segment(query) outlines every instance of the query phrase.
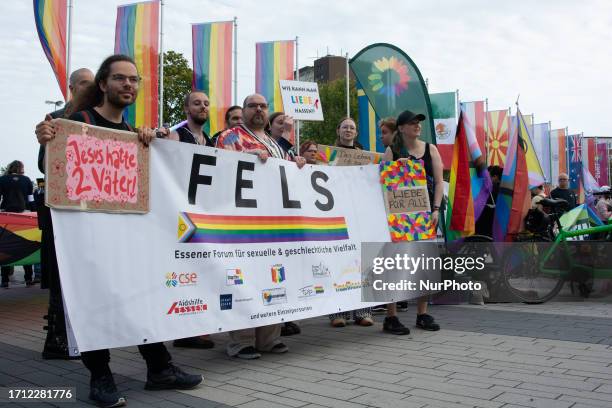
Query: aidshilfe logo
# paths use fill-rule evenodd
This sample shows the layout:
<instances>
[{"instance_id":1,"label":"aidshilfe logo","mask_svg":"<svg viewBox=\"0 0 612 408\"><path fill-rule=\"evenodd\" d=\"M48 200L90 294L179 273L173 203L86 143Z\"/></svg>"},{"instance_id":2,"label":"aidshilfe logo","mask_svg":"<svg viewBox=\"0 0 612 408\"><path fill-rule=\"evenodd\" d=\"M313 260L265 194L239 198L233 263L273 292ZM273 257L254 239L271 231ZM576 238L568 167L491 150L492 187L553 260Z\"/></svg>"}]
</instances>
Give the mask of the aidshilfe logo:
<instances>
[{"instance_id":1,"label":"aidshilfe logo","mask_svg":"<svg viewBox=\"0 0 612 408\"><path fill-rule=\"evenodd\" d=\"M271 289L266 289L262 291L262 299L265 306L274 304L287 303L286 288L273 288Z\"/></svg>"},{"instance_id":2,"label":"aidshilfe logo","mask_svg":"<svg viewBox=\"0 0 612 408\"><path fill-rule=\"evenodd\" d=\"M186 315L202 313L207 310L207 306L202 299L197 298L195 299L190 299L177 301L173 302L173 303L167 313L167 315Z\"/></svg>"},{"instance_id":3,"label":"aidshilfe logo","mask_svg":"<svg viewBox=\"0 0 612 408\"><path fill-rule=\"evenodd\" d=\"M317 278L321 278L330 277L330 272L328 268L322 262L318 264L320 265L312 265L312 271L313 277Z\"/></svg>"},{"instance_id":4,"label":"aidshilfe logo","mask_svg":"<svg viewBox=\"0 0 612 408\"><path fill-rule=\"evenodd\" d=\"M220 309L223 310L231 310L232 308L232 294L221 294L220 297Z\"/></svg>"},{"instance_id":5,"label":"aidshilfe logo","mask_svg":"<svg viewBox=\"0 0 612 408\"><path fill-rule=\"evenodd\" d=\"M170 288L180 286L193 286L197 285L198 274L194 273L183 273L177 274L176 272L172 272L165 275L165 285Z\"/></svg>"},{"instance_id":6,"label":"aidshilfe logo","mask_svg":"<svg viewBox=\"0 0 612 408\"><path fill-rule=\"evenodd\" d=\"M285 270L284 266L281 264L276 264L271 267L271 272L272 282L275 283L280 283L286 280Z\"/></svg>"},{"instance_id":7,"label":"aidshilfe logo","mask_svg":"<svg viewBox=\"0 0 612 408\"><path fill-rule=\"evenodd\" d=\"M227 269L226 272L226 284L227 286L236 285L242 285L244 282L244 275L241 269L237 268L235 269Z\"/></svg>"}]
</instances>

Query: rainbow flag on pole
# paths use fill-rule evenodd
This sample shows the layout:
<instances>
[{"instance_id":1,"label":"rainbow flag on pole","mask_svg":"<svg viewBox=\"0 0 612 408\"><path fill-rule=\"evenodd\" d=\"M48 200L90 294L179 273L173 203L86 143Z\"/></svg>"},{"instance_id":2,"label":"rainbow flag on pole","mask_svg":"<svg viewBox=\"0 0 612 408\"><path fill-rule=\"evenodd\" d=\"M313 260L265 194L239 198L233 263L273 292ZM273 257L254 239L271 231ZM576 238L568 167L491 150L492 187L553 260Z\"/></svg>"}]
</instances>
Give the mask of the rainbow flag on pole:
<instances>
[{"instance_id":1,"label":"rainbow flag on pole","mask_svg":"<svg viewBox=\"0 0 612 408\"><path fill-rule=\"evenodd\" d=\"M160 4L157 0L121 6L117 7L117 14L114 53L128 55L135 60L141 80L136 103L126 108L124 115L127 121L135 127L146 126L154 128L158 126L159 84L159 20Z\"/></svg>"},{"instance_id":2,"label":"rainbow flag on pole","mask_svg":"<svg viewBox=\"0 0 612 408\"><path fill-rule=\"evenodd\" d=\"M196 24L192 24L193 85L193 89L203 90L208 95L210 102L209 118L204 129L210 136L224 128L224 116L227 109L231 106L233 33L233 21Z\"/></svg>"},{"instance_id":3,"label":"rainbow flag on pole","mask_svg":"<svg viewBox=\"0 0 612 408\"><path fill-rule=\"evenodd\" d=\"M269 105L269 112L271 113L283 110L282 100L280 90L279 80L294 80L295 52L295 40L288 40L286 41L277 41L256 43L256 92L266 97Z\"/></svg>"},{"instance_id":4,"label":"rainbow flag on pole","mask_svg":"<svg viewBox=\"0 0 612 408\"><path fill-rule=\"evenodd\" d=\"M451 241L474 234L476 221L480 216L492 189L491 179L485 165L484 158L477 142L474 128L469 122L469 118L466 113L463 106L459 118L459 122L454 142L449 185L449 195L448 206L446 214L447 240Z\"/></svg>"},{"instance_id":5,"label":"rainbow flag on pole","mask_svg":"<svg viewBox=\"0 0 612 408\"><path fill-rule=\"evenodd\" d=\"M66 48L67 32L67 4L66 0L33 0L35 23L40 41L45 54L53 70L65 100L68 98L67 89L67 74L66 70L67 52Z\"/></svg>"}]
</instances>

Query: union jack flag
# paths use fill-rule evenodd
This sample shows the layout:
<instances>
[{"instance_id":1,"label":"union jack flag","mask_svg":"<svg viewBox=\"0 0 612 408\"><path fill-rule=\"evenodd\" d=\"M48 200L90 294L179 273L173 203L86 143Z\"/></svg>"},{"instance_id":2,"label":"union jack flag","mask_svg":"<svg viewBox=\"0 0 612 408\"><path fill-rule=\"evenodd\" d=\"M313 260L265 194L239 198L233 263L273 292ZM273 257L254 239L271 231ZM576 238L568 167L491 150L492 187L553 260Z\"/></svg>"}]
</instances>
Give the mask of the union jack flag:
<instances>
[{"instance_id":1,"label":"union jack flag","mask_svg":"<svg viewBox=\"0 0 612 408\"><path fill-rule=\"evenodd\" d=\"M582 139L581 135L569 135L568 138L568 149L570 157L569 156L569 161L574 162L582 162Z\"/></svg>"}]
</instances>

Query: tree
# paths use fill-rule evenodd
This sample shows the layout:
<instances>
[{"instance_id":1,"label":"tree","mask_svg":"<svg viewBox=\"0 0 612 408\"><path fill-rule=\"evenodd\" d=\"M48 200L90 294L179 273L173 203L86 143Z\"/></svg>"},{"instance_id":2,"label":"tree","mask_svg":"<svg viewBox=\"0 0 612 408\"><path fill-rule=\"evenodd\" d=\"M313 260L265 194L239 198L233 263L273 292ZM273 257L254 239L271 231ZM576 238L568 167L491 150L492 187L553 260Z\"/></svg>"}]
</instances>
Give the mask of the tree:
<instances>
[{"instance_id":1,"label":"tree","mask_svg":"<svg viewBox=\"0 0 612 408\"><path fill-rule=\"evenodd\" d=\"M172 125L180 122L186 118L183 109L185 95L192 90L192 78L193 72L184 56L180 53L170 50L164 53L164 69L163 88L164 92L163 111L163 121Z\"/></svg>"},{"instance_id":2,"label":"tree","mask_svg":"<svg viewBox=\"0 0 612 408\"><path fill-rule=\"evenodd\" d=\"M346 79L338 79L331 82L319 84L319 93L324 113L325 120L321 122L310 121L301 123L300 137L301 141L309 140L313 140L320 144L334 145L336 140L336 128L340 119L346 116ZM354 81L350 81L349 88L351 117L358 123L358 116L357 93Z\"/></svg>"}]
</instances>

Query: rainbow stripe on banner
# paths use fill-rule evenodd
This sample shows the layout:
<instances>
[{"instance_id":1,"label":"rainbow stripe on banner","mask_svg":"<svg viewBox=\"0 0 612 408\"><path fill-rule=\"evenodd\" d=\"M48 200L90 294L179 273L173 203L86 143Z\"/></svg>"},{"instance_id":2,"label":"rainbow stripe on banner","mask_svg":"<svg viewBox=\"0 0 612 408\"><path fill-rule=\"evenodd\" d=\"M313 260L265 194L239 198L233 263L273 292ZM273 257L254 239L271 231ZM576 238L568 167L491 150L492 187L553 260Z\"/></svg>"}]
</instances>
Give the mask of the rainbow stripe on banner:
<instances>
[{"instance_id":1,"label":"rainbow stripe on banner","mask_svg":"<svg viewBox=\"0 0 612 408\"><path fill-rule=\"evenodd\" d=\"M124 112L124 116L127 122L136 127L145 126L154 128L158 125L159 47L159 1L155 0L122 6L118 6L115 37L115 53L128 55L135 60L141 80L136 103L128 107Z\"/></svg>"},{"instance_id":2,"label":"rainbow stripe on banner","mask_svg":"<svg viewBox=\"0 0 612 408\"><path fill-rule=\"evenodd\" d=\"M236 216L199 214L180 212L178 222L178 241L185 243L259 243L305 241L322 241L345 240L349 239L345 217L316 217L294 216Z\"/></svg>"},{"instance_id":3,"label":"rainbow stripe on banner","mask_svg":"<svg viewBox=\"0 0 612 408\"><path fill-rule=\"evenodd\" d=\"M283 110L282 100L280 90L279 80L294 80L295 40L289 40L287 41L282 41L264 42L256 43L256 92L266 97L269 107L269 112L271 113Z\"/></svg>"},{"instance_id":4,"label":"rainbow stripe on banner","mask_svg":"<svg viewBox=\"0 0 612 408\"><path fill-rule=\"evenodd\" d=\"M193 88L204 91L208 96L210 101L209 119L204 126L204 130L211 136L218 131L225 128L224 119L225 112L231 106L232 76L233 21L196 24L192 25Z\"/></svg>"},{"instance_id":5,"label":"rainbow stripe on banner","mask_svg":"<svg viewBox=\"0 0 612 408\"><path fill-rule=\"evenodd\" d=\"M66 0L33 0L35 23L39 38L45 54L53 70L65 100L68 100L67 89L67 74L66 69L67 52L66 48L67 28L67 4Z\"/></svg>"}]
</instances>

